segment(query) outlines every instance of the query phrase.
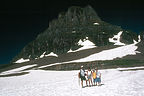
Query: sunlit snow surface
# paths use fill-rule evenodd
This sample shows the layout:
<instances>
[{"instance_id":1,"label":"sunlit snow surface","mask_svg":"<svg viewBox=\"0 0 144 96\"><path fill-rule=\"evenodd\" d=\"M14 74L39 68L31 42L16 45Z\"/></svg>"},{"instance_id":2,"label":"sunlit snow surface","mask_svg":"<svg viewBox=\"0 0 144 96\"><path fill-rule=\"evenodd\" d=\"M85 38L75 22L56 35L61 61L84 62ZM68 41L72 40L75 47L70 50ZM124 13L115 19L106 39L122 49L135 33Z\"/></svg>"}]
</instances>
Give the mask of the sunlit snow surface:
<instances>
[{"instance_id":1,"label":"sunlit snow surface","mask_svg":"<svg viewBox=\"0 0 144 96\"><path fill-rule=\"evenodd\" d=\"M69 63L82 62L89 62L99 60L113 60L117 58L121 58L128 55L136 55L136 54L141 52L135 50L138 48L135 44L129 44L131 45L127 45L111 49L107 50L104 50L98 53L93 54L89 56L76 60L64 62L51 64L39 67L42 68L44 68L50 66L61 64Z\"/></svg>"},{"instance_id":2,"label":"sunlit snow surface","mask_svg":"<svg viewBox=\"0 0 144 96\"><path fill-rule=\"evenodd\" d=\"M46 52L45 52L39 57L42 58L44 57Z\"/></svg>"},{"instance_id":3,"label":"sunlit snow surface","mask_svg":"<svg viewBox=\"0 0 144 96\"><path fill-rule=\"evenodd\" d=\"M95 23L92 24L94 25L100 25L100 24L95 22Z\"/></svg>"},{"instance_id":4,"label":"sunlit snow surface","mask_svg":"<svg viewBox=\"0 0 144 96\"><path fill-rule=\"evenodd\" d=\"M0 75L5 75L17 73L22 71L23 70L37 66L37 64L32 64L34 65L28 65L17 68L13 69L0 73Z\"/></svg>"},{"instance_id":5,"label":"sunlit snow surface","mask_svg":"<svg viewBox=\"0 0 144 96\"><path fill-rule=\"evenodd\" d=\"M21 63L31 61L28 59L24 59L22 58L20 59L13 63Z\"/></svg>"},{"instance_id":6,"label":"sunlit snow surface","mask_svg":"<svg viewBox=\"0 0 144 96\"><path fill-rule=\"evenodd\" d=\"M58 55L52 52L49 54L44 56L48 57L46 56L51 56L58 57Z\"/></svg>"},{"instance_id":7,"label":"sunlit snow surface","mask_svg":"<svg viewBox=\"0 0 144 96\"><path fill-rule=\"evenodd\" d=\"M87 36L86 39L82 40L81 39L78 41L78 45L82 46L82 47L78 49L73 51L73 50L70 49L68 52L68 53L73 52L75 52L87 49L95 48L96 47L94 43L87 39L89 38Z\"/></svg>"},{"instance_id":8,"label":"sunlit snow surface","mask_svg":"<svg viewBox=\"0 0 144 96\"><path fill-rule=\"evenodd\" d=\"M120 36L122 35L123 31L121 31L116 35L115 35L111 38L109 38L109 42L115 43L113 44L115 45L126 45L124 43L120 42Z\"/></svg>"},{"instance_id":9,"label":"sunlit snow surface","mask_svg":"<svg viewBox=\"0 0 144 96\"><path fill-rule=\"evenodd\" d=\"M39 57L41 58L51 56L58 57L58 55L52 52L46 55L46 52L45 52Z\"/></svg>"},{"instance_id":10,"label":"sunlit snow surface","mask_svg":"<svg viewBox=\"0 0 144 96\"><path fill-rule=\"evenodd\" d=\"M98 53L93 54L87 57L72 61L69 62L86 62L98 60L112 60L116 58L121 58L128 55L136 55L136 50L138 47L134 44L129 44L131 45L122 46L117 48L106 50L104 50Z\"/></svg>"},{"instance_id":11,"label":"sunlit snow surface","mask_svg":"<svg viewBox=\"0 0 144 96\"><path fill-rule=\"evenodd\" d=\"M8 77L0 77L0 96L144 96L144 70L130 71L119 71L119 69L108 69L104 70L100 70L100 71L102 74L102 86L97 86L81 88L80 83L79 85L78 72L80 71L52 71L36 70L32 70L28 71L31 73L24 75L20 76ZM122 70L126 70L129 68L122 68ZM85 86L85 81L84 84Z\"/></svg>"}]
</instances>

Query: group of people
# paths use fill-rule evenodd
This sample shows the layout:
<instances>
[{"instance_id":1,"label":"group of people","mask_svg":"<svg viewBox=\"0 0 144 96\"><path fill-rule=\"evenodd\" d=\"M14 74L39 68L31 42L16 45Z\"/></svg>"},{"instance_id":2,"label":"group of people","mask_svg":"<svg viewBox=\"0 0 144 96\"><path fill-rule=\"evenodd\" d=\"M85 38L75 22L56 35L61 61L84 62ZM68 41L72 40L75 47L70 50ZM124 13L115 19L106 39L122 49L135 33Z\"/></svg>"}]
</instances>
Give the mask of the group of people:
<instances>
[{"instance_id":1,"label":"group of people","mask_svg":"<svg viewBox=\"0 0 144 96\"><path fill-rule=\"evenodd\" d=\"M90 66L87 71L85 71L83 66L82 65L79 73L79 75L78 75L81 80L81 86L84 87L83 85L83 81L86 81L86 86L90 86L96 85L97 86L101 85L101 74L98 70L98 68L92 70L91 71ZM87 84L87 82L88 82L88 83ZM89 82L89 85L88 84Z\"/></svg>"}]
</instances>

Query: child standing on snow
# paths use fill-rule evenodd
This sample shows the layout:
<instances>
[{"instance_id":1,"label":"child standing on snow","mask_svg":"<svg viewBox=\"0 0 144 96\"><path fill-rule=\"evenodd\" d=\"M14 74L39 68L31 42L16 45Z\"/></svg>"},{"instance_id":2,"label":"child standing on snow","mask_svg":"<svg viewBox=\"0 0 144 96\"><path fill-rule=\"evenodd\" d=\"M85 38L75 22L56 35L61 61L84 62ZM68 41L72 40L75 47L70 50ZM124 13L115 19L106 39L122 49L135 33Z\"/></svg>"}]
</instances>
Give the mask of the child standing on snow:
<instances>
[{"instance_id":1,"label":"child standing on snow","mask_svg":"<svg viewBox=\"0 0 144 96\"><path fill-rule=\"evenodd\" d=\"M96 85L96 73L94 69L92 73L93 80L93 84Z\"/></svg>"}]
</instances>

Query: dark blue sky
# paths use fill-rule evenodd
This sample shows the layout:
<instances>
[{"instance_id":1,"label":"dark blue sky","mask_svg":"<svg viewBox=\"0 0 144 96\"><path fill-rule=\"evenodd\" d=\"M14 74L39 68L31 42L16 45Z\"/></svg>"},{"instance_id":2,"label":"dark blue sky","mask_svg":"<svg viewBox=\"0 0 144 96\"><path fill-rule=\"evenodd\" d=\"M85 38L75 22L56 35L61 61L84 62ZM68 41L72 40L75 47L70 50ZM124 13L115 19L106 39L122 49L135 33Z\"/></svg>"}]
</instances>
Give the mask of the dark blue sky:
<instances>
[{"instance_id":1,"label":"dark blue sky","mask_svg":"<svg viewBox=\"0 0 144 96\"><path fill-rule=\"evenodd\" d=\"M53 19L57 18L58 13L63 12L61 11L66 11L68 7L75 5L84 7L85 6L89 4L90 5L94 8L101 19L112 24L118 25L125 29L134 31L135 32L139 32L144 30L144 10L143 3L137 0L134 1L130 0L64 0L66 1L60 0L47 0L47 2L39 1L21 1L23 0L16 1L12 0L5 2L1 3L0 12L0 64L6 64L17 54L21 51L23 47L31 41L34 40L39 33L44 31L48 26L49 21Z\"/></svg>"}]
</instances>

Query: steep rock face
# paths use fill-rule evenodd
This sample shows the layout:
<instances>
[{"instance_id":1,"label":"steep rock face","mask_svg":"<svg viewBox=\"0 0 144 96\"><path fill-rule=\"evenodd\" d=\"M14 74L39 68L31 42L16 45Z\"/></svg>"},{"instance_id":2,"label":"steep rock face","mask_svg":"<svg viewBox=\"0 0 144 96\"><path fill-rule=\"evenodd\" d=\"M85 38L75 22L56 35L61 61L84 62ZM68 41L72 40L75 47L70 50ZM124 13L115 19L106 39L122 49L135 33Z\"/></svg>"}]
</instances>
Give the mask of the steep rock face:
<instances>
[{"instance_id":1,"label":"steep rock face","mask_svg":"<svg viewBox=\"0 0 144 96\"><path fill-rule=\"evenodd\" d=\"M63 12L58 15L58 19L52 20L49 24L49 26L43 33L39 34L35 40L31 42L22 49L22 51L11 61L13 62L21 58L30 59L38 58L42 54L45 52L45 54L50 54L48 53L53 52L57 54L62 54L67 52L71 49L74 50L79 48L78 42L80 39L84 39L85 37L89 37L89 40L93 42L96 46L103 46L111 44L113 44L109 42L109 38L113 37L116 34L120 31L123 31L123 34L121 36L121 42L126 43L126 44L133 43L133 39L138 40L137 38L137 34L136 34L132 32L125 31L119 26L112 25L101 20L95 11L91 6L87 6L84 8L73 6L74 7L70 7L67 12Z\"/></svg>"}]
</instances>

